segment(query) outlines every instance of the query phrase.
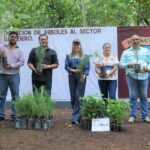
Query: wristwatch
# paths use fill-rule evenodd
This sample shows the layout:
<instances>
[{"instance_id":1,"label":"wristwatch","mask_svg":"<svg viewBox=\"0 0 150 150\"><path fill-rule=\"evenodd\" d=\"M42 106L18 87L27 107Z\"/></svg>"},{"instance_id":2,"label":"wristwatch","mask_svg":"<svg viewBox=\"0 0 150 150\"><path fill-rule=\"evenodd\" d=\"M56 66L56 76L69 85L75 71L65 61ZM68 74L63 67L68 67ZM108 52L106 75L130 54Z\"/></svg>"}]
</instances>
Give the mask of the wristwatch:
<instances>
[{"instance_id":1,"label":"wristwatch","mask_svg":"<svg viewBox=\"0 0 150 150\"><path fill-rule=\"evenodd\" d=\"M49 64L48 67L49 70L51 68Z\"/></svg>"}]
</instances>

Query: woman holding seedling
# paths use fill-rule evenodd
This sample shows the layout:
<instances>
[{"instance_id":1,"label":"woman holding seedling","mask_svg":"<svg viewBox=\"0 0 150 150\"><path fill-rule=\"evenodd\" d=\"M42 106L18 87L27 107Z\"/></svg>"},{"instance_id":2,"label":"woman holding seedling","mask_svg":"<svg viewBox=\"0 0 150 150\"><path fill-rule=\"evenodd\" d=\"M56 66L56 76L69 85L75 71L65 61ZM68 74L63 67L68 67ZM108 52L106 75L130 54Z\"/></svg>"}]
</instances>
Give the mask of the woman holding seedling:
<instances>
[{"instance_id":1,"label":"woman holding seedling","mask_svg":"<svg viewBox=\"0 0 150 150\"><path fill-rule=\"evenodd\" d=\"M81 118L80 111L80 97L83 97L85 92L86 80L86 78L89 73L90 66L89 61L89 56L83 55L83 53L80 40L77 39L73 41L72 45L72 49L71 53L66 56L65 63L65 68L68 73L69 84L71 100L71 106L73 110L72 115L72 119L71 117L72 124L78 124L80 121L80 116Z\"/></svg>"},{"instance_id":2,"label":"woman holding seedling","mask_svg":"<svg viewBox=\"0 0 150 150\"><path fill-rule=\"evenodd\" d=\"M109 43L105 43L103 46L103 56L97 56L97 57L94 62L95 64L95 70L99 77L98 84L103 98L105 99L109 98L108 97L112 99L116 99L117 80L117 73L116 75L118 64L119 62L117 58L112 55L111 54L111 45Z\"/></svg>"}]
</instances>

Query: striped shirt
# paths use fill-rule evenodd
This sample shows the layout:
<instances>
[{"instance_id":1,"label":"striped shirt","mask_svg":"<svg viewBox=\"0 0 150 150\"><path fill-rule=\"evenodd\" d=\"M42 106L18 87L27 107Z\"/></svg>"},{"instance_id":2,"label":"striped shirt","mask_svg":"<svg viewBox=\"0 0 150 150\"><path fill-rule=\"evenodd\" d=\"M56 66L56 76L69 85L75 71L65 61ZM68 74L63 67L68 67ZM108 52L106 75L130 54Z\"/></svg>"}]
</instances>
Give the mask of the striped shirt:
<instances>
[{"instance_id":1,"label":"striped shirt","mask_svg":"<svg viewBox=\"0 0 150 150\"><path fill-rule=\"evenodd\" d=\"M150 70L150 51L147 49L140 46L137 48L133 48L131 47L124 51L121 57L120 63L120 67L124 69L125 69L126 73L126 75L130 75L132 78L140 80L144 80L148 78L149 74L148 72L141 72L143 71L137 73L134 68L128 68L128 64L140 64L141 66L141 71L143 67L148 69L149 72Z\"/></svg>"}]
</instances>

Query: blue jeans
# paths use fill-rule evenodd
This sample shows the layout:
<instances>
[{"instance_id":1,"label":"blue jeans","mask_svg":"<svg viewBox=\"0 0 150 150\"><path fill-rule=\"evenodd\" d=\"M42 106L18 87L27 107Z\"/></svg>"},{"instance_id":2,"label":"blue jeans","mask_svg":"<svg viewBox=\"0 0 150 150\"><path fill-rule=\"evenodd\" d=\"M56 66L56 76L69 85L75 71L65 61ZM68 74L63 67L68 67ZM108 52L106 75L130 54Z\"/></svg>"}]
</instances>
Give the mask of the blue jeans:
<instances>
[{"instance_id":1,"label":"blue jeans","mask_svg":"<svg viewBox=\"0 0 150 150\"><path fill-rule=\"evenodd\" d=\"M17 74L9 75L4 74L0 74L0 117L5 117L5 105L6 99L8 88L10 88L10 90L12 99L11 112L12 110L11 115L12 116L16 117L14 116L16 116L16 111L14 106L14 102L16 98L17 97L19 96L19 92L20 76L18 72Z\"/></svg>"},{"instance_id":2,"label":"blue jeans","mask_svg":"<svg viewBox=\"0 0 150 150\"><path fill-rule=\"evenodd\" d=\"M117 80L98 80L98 84L103 98L108 98L108 97L112 99L116 99L116 94L117 84Z\"/></svg>"},{"instance_id":3,"label":"blue jeans","mask_svg":"<svg viewBox=\"0 0 150 150\"><path fill-rule=\"evenodd\" d=\"M147 97L148 83L148 79L143 80L139 80L135 79L128 75L127 74L126 78L129 91L130 103L131 105L130 116L135 117L136 117L137 103L137 99L139 95L140 100L141 114L142 119L146 118L147 116L148 118L148 102Z\"/></svg>"},{"instance_id":4,"label":"blue jeans","mask_svg":"<svg viewBox=\"0 0 150 150\"><path fill-rule=\"evenodd\" d=\"M76 121L80 122L80 116L81 118L80 109L81 104L80 100L80 97L83 97L85 92L86 80L86 79L82 82L80 82L78 76L75 74L69 74L69 86L70 90L71 102L71 106L73 110L72 113L72 122L76 122Z\"/></svg>"}]
</instances>

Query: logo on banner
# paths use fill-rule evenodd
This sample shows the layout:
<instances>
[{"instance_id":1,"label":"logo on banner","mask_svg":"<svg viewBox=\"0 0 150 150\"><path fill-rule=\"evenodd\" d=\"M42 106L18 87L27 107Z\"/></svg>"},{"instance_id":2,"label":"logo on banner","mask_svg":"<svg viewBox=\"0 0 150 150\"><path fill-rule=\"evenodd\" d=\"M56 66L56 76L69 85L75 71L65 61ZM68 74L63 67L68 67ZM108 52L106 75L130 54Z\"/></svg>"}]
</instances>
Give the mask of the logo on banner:
<instances>
[{"instance_id":1,"label":"logo on banner","mask_svg":"<svg viewBox=\"0 0 150 150\"><path fill-rule=\"evenodd\" d=\"M148 45L150 51L150 37L140 37L140 44L145 47L147 47ZM125 49L129 48L131 45L130 38L128 38L124 40L123 39L122 44L124 48Z\"/></svg>"}]
</instances>

